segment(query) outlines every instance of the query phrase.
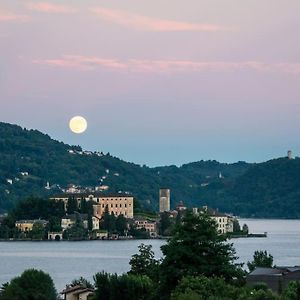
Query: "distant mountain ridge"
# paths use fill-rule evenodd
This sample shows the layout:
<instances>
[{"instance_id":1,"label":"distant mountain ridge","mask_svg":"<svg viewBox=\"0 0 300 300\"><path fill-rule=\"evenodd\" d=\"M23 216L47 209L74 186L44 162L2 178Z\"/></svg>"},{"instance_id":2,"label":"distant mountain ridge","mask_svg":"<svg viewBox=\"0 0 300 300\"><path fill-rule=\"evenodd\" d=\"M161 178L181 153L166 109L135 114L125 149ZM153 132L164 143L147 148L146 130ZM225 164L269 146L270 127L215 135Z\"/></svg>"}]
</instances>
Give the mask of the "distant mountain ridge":
<instances>
[{"instance_id":1,"label":"distant mountain ridge","mask_svg":"<svg viewBox=\"0 0 300 300\"><path fill-rule=\"evenodd\" d=\"M85 152L78 146L72 146L53 140L47 135L35 130L26 130L19 126L0 122L0 212L10 209L19 201L31 195L46 197L60 191L58 187L65 187L69 184L85 186L108 186L109 193L126 192L133 194L145 209L158 210L158 191L160 187L167 187L171 189L171 206L175 207L178 202L182 200L188 207L207 205L242 216L257 217L300 218L300 158L293 159L281 158L258 164L251 164L243 162L228 164L215 161L202 161L185 164L180 167L172 166L150 168L121 160L108 154Z\"/></svg>"}]
</instances>

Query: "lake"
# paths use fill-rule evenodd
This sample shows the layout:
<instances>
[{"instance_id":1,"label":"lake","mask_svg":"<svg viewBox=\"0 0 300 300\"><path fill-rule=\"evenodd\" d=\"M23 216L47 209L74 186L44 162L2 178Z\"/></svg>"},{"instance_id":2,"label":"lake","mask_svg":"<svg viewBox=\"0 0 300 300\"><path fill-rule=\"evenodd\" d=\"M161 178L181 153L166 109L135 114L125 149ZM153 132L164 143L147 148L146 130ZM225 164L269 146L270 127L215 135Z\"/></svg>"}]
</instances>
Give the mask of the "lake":
<instances>
[{"instance_id":1,"label":"lake","mask_svg":"<svg viewBox=\"0 0 300 300\"><path fill-rule=\"evenodd\" d=\"M82 276L92 281L92 276L96 273L103 270L113 273L114 272L120 273L129 271L129 261L131 256L136 253L138 245L142 243L153 245L153 249L157 257L161 257L160 246L166 242L162 240L129 240L125 241L104 241L60 242L0 242L0 285L21 273L26 269L31 268L36 268L48 272L54 280L57 290L60 291L75 278ZM247 224L251 233L259 233L268 232L268 238L248 238L232 239L240 262L246 262L251 259L255 250L268 250L274 257L274 261L276 265L300 265L300 220L273 220L241 219L240 224Z\"/></svg>"}]
</instances>

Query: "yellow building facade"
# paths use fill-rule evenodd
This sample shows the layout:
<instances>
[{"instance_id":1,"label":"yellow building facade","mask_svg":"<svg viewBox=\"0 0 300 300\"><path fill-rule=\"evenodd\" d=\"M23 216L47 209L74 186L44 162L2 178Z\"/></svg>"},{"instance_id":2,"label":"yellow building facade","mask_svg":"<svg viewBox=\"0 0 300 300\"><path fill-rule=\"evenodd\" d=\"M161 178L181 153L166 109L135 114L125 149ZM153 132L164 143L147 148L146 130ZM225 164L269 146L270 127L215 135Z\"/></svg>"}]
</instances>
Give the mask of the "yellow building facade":
<instances>
[{"instance_id":1,"label":"yellow building facade","mask_svg":"<svg viewBox=\"0 0 300 300\"><path fill-rule=\"evenodd\" d=\"M44 220L20 220L15 222L15 227L22 231L23 232L28 232L32 230L35 223L36 224L40 224L45 227L46 226L48 222Z\"/></svg>"},{"instance_id":2,"label":"yellow building facade","mask_svg":"<svg viewBox=\"0 0 300 300\"><path fill-rule=\"evenodd\" d=\"M129 195L114 195L92 194L73 194L69 195L67 194L61 195L63 196L51 197L56 201L60 201L64 202L65 210L67 212L67 208L69 199L75 199L77 202L78 208L80 208L81 202L83 200L89 201L93 201L94 205L93 204L94 216L100 218L101 218L107 205L109 213L113 212L115 216L122 215L127 218L133 218L134 214L133 212L134 206L134 198Z\"/></svg>"}]
</instances>

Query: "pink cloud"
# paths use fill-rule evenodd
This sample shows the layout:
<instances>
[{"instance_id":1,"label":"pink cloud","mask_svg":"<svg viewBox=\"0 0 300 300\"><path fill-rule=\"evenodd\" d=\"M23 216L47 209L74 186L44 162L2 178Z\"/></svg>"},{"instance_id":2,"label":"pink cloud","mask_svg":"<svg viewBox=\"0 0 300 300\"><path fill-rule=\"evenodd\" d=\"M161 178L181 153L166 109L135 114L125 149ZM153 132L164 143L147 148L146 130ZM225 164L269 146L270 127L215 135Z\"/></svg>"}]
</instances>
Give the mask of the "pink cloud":
<instances>
[{"instance_id":1,"label":"pink cloud","mask_svg":"<svg viewBox=\"0 0 300 300\"><path fill-rule=\"evenodd\" d=\"M124 11L118 10L109 9L101 7L91 8L91 11L105 20L111 22L138 30L155 31L203 31L214 32L219 31L228 30L228 28L218 25L214 24L204 24L181 22L161 19L153 18Z\"/></svg>"},{"instance_id":2,"label":"pink cloud","mask_svg":"<svg viewBox=\"0 0 300 300\"><path fill-rule=\"evenodd\" d=\"M90 71L103 68L113 70L133 72L152 73L165 73L188 72L222 72L247 71L247 70L259 72L277 72L300 75L300 63L275 63L273 64L255 61L234 62L222 61L214 61L204 62L185 60L147 60L131 59L122 61L118 59L109 59L92 56L70 55L66 55L56 59L37 59L32 62L36 64L45 65L54 67L69 68L85 71Z\"/></svg>"},{"instance_id":3,"label":"pink cloud","mask_svg":"<svg viewBox=\"0 0 300 300\"><path fill-rule=\"evenodd\" d=\"M0 10L0 22L27 22L29 20L29 16L25 15L17 14L11 12L3 11Z\"/></svg>"},{"instance_id":4,"label":"pink cloud","mask_svg":"<svg viewBox=\"0 0 300 300\"><path fill-rule=\"evenodd\" d=\"M32 2L27 4L27 7L31 10L48 13L64 13L62 14L75 13L76 11L77 10L69 6L59 4L55 4L47 2Z\"/></svg>"},{"instance_id":5,"label":"pink cloud","mask_svg":"<svg viewBox=\"0 0 300 300\"><path fill-rule=\"evenodd\" d=\"M92 57L76 55L66 55L59 59L42 59L34 60L33 63L57 67L68 68L72 68L85 71L94 70L97 68L102 67L110 69L126 69L127 65L115 59L105 59L96 57Z\"/></svg>"}]
</instances>

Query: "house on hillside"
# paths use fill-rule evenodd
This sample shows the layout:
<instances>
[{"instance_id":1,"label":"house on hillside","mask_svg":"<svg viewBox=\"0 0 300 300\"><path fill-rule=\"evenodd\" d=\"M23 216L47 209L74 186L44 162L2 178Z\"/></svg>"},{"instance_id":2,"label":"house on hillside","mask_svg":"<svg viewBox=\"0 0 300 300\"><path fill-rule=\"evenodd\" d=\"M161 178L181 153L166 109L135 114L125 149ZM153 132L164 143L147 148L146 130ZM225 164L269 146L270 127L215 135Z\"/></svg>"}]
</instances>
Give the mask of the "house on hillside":
<instances>
[{"instance_id":1,"label":"house on hillside","mask_svg":"<svg viewBox=\"0 0 300 300\"><path fill-rule=\"evenodd\" d=\"M258 267L249 274L247 275L246 282L248 286L252 286L258 284L264 283L272 290L277 293L279 293L287 286L290 281L300 281L300 266L290 267L284 266L282 267L266 268Z\"/></svg>"},{"instance_id":2,"label":"house on hillside","mask_svg":"<svg viewBox=\"0 0 300 300\"><path fill-rule=\"evenodd\" d=\"M181 211L186 211L187 209L188 208L184 205L183 201L181 201L177 204L176 209L178 212Z\"/></svg>"}]
</instances>

